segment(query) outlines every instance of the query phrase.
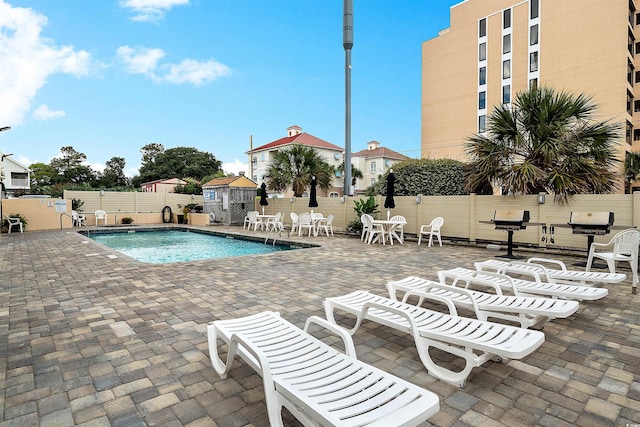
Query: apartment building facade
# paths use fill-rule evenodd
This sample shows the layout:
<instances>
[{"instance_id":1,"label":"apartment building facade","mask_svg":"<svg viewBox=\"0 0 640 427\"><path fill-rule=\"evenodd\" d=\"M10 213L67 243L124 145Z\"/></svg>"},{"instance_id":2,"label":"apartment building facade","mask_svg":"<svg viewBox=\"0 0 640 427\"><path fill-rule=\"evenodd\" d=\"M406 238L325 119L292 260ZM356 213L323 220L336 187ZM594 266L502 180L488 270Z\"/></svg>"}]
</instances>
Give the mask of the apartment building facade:
<instances>
[{"instance_id":1,"label":"apartment building facade","mask_svg":"<svg viewBox=\"0 0 640 427\"><path fill-rule=\"evenodd\" d=\"M636 8L637 0L490 0L466 0L450 8L450 27L440 32L438 36L423 43L422 50L422 118L421 157L445 157L466 161L464 146L469 135L486 132L487 118L494 106L502 104L511 105L514 95L531 87L546 86L576 94L583 93L592 97L598 107L596 119L619 123L624 130L618 146L620 160L626 151L640 151L640 14Z\"/></svg>"}]
</instances>

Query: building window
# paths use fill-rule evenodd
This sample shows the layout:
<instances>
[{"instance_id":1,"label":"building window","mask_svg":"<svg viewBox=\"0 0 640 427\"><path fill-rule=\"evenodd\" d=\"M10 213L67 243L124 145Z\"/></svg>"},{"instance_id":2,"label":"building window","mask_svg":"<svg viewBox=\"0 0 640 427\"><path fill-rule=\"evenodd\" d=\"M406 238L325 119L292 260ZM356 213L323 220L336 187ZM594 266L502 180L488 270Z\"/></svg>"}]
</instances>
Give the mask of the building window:
<instances>
[{"instance_id":1,"label":"building window","mask_svg":"<svg viewBox=\"0 0 640 427\"><path fill-rule=\"evenodd\" d=\"M260 161L263 161L261 162L265 161L265 155L266 154L262 153L260 155Z\"/></svg>"},{"instance_id":2,"label":"building window","mask_svg":"<svg viewBox=\"0 0 640 427\"><path fill-rule=\"evenodd\" d=\"M506 60L504 61L503 62L503 79L508 79L511 77L510 74L511 68L510 64L510 60Z\"/></svg>"},{"instance_id":3,"label":"building window","mask_svg":"<svg viewBox=\"0 0 640 427\"><path fill-rule=\"evenodd\" d=\"M635 74L635 83L640 83L640 71L636 71Z\"/></svg>"},{"instance_id":4,"label":"building window","mask_svg":"<svg viewBox=\"0 0 640 427\"><path fill-rule=\"evenodd\" d=\"M28 187L29 185L28 175L27 173L17 172L11 172L11 186L14 187Z\"/></svg>"},{"instance_id":5,"label":"building window","mask_svg":"<svg viewBox=\"0 0 640 427\"><path fill-rule=\"evenodd\" d=\"M481 91L480 93L479 91L479 99L478 108L481 110L486 108L486 93L485 91Z\"/></svg>"},{"instance_id":6,"label":"building window","mask_svg":"<svg viewBox=\"0 0 640 427\"><path fill-rule=\"evenodd\" d=\"M538 71L538 52L531 52L530 55L530 72L534 72Z\"/></svg>"},{"instance_id":7,"label":"building window","mask_svg":"<svg viewBox=\"0 0 640 427\"><path fill-rule=\"evenodd\" d=\"M503 54L507 54L511 52L511 34L508 34L503 36Z\"/></svg>"},{"instance_id":8,"label":"building window","mask_svg":"<svg viewBox=\"0 0 640 427\"><path fill-rule=\"evenodd\" d=\"M631 55L635 54L634 53L635 39L635 37L632 31L630 29L628 32L628 50Z\"/></svg>"},{"instance_id":9,"label":"building window","mask_svg":"<svg viewBox=\"0 0 640 427\"><path fill-rule=\"evenodd\" d=\"M504 85L502 89L502 103L505 104L509 104L510 102L511 96L510 85Z\"/></svg>"},{"instance_id":10,"label":"building window","mask_svg":"<svg viewBox=\"0 0 640 427\"><path fill-rule=\"evenodd\" d=\"M253 181L256 182L257 182L257 175L253 175Z\"/></svg>"},{"instance_id":11,"label":"building window","mask_svg":"<svg viewBox=\"0 0 640 427\"><path fill-rule=\"evenodd\" d=\"M486 115L480 115L478 119L478 131L479 133L483 133L486 132Z\"/></svg>"},{"instance_id":12,"label":"building window","mask_svg":"<svg viewBox=\"0 0 640 427\"><path fill-rule=\"evenodd\" d=\"M370 167L370 173L376 173L376 162L371 162Z\"/></svg>"},{"instance_id":13,"label":"building window","mask_svg":"<svg viewBox=\"0 0 640 427\"><path fill-rule=\"evenodd\" d=\"M479 21L479 37L484 37L487 35L486 18L484 18Z\"/></svg>"},{"instance_id":14,"label":"building window","mask_svg":"<svg viewBox=\"0 0 640 427\"><path fill-rule=\"evenodd\" d=\"M533 19L538 18L539 14L539 0L530 0L530 19Z\"/></svg>"},{"instance_id":15,"label":"building window","mask_svg":"<svg viewBox=\"0 0 640 427\"><path fill-rule=\"evenodd\" d=\"M486 43L484 42L479 44L479 50L478 59L479 61L483 61L487 59L486 54Z\"/></svg>"},{"instance_id":16,"label":"building window","mask_svg":"<svg viewBox=\"0 0 640 427\"><path fill-rule=\"evenodd\" d=\"M639 112L640 110L640 100L635 100L634 103L634 112Z\"/></svg>"},{"instance_id":17,"label":"building window","mask_svg":"<svg viewBox=\"0 0 640 427\"><path fill-rule=\"evenodd\" d=\"M330 198L335 198L340 197L339 193L335 192L330 192L329 195Z\"/></svg>"},{"instance_id":18,"label":"building window","mask_svg":"<svg viewBox=\"0 0 640 427\"><path fill-rule=\"evenodd\" d=\"M626 132L625 137L626 141L630 146L632 143L632 139L633 127L631 123L627 121L626 124Z\"/></svg>"},{"instance_id":19,"label":"building window","mask_svg":"<svg viewBox=\"0 0 640 427\"><path fill-rule=\"evenodd\" d=\"M253 164L257 164L257 157L255 156L252 157L252 162Z\"/></svg>"},{"instance_id":20,"label":"building window","mask_svg":"<svg viewBox=\"0 0 640 427\"><path fill-rule=\"evenodd\" d=\"M640 140L640 129L634 129L633 134L633 140L636 141Z\"/></svg>"},{"instance_id":21,"label":"building window","mask_svg":"<svg viewBox=\"0 0 640 427\"><path fill-rule=\"evenodd\" d=\"M537 24L530 27L530 45L537 45L538 43L538 26Z\"/></svg>"},{"instance_id":22,"label":"building window","mask_svg":"<svg viewBox=\"0 0 640 427\"><path fill-rule=\"evenodd\" d=\"M627 103L626 101L627 112L631 115L633 114L632 107L634 103L634 99L633 95L629 92L627 92Z\"/></svg>"},{"instance_id":23,"label":"building window","mask_svg":"<svg viewBox=\"0 0 640 427\"><path fill-rule=\"evenodd\" d=\"M538 86L538 80L536 78L529 80L529 89L532 90L536 90Z\"/></svg>"},{"instance_id":24,"label":"building window","mask_svg":"<svg viewBox=\"0 0 640 427\"><path fill-rule=\"evenodd\" d=\"M375 185L377 181L377 179L375 178L371 178L371 185Z\"/></svg>"},{"instance_id":25,"label":"building window","mask_svg":"<svg viewBox=\"0 0 640 427\"><path fill-rule=\"evenodd\" d=\"M511 9L507 9L503 11L503 29L506 29L511 27Z\"/></svg>"},{"instance_id":26,"label":"building window","mask_svg":"<svg viewBox=\"0 0 640 427\"><path fill-rule=\"evenodd\" d=\"M485 85L486 83L486 67L481 67L479 70L479 85Z\"/></svg>"},{"instance_id":27,"label":"building window","mask_svg":"<svg viewBox=\"0 0 640 427\"><path fill-rule=\"evenodd\" d=\"M628 82L632 87L634 83L634 67L632 63L630 62L628 62L627 77Z\"/></svg>"},{"instance_id":28,"label":"building window","mask_svg":"<svg viewBox=\"0 0 640 427\"><path fill-rule=\"evenodd\" d=\"M634 16L636 16L636 25L640 25L640 13L638 13Z\"/></svg>"},{"instance_id":29,"label":"building window","mask_svg":"<svg viewBox=\"0 0 640 427\"><path fill-rule=\"evenodd\" d=\"M636 42L635 45L635 54L639 54L640 52L640 42Z\"/></svg>"}]
</instances>

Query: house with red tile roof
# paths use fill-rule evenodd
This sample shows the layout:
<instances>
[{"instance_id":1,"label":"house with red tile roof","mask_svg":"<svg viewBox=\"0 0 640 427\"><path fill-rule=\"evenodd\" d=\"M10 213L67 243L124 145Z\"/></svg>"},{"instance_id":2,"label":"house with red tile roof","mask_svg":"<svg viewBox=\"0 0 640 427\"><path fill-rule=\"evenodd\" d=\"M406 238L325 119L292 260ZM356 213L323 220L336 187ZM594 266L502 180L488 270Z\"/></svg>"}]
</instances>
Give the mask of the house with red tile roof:
<instances>
[{"instance_id":1,"label":"house with red tile roof","mask_svg":"<svg viewBox=\"0 0 640 427\"><path fill-rule=\"evenodd\" d=\"M313 147L324 159L328 163L332 165L337 169L343 161L343 148L321 139L303 131L301 127L293 125L287 128L287 136L257 147L246 153L249 157L250 169L250 176L256 183L260 184L266 179L266 172L276 152L294 144L304 145ZM331 189L327 192L326 196L338 196L342 194L343 184L341 176L336 176ZM289 191L285 193L277 193L269 192L269 197L290 197L293 193ZM318 195L322 195L320 190Z\"/></svg>"},{"instance_id":2,"label":"house with red tile roof","mask_svg":"<svg viewBox=\"0 0 640 427\"><path fill-rule=\"evenodd\" d=\"M367 145L367 149L352 153L352 162L354 166L362 172L364 177L356 181L355 190L355 194L362 193L370 186L376 183L380 175L382 175L396 163L409 159L409 157L385 147L381 147L378 141L372 140Z\"/></svg>"}]
</instances>

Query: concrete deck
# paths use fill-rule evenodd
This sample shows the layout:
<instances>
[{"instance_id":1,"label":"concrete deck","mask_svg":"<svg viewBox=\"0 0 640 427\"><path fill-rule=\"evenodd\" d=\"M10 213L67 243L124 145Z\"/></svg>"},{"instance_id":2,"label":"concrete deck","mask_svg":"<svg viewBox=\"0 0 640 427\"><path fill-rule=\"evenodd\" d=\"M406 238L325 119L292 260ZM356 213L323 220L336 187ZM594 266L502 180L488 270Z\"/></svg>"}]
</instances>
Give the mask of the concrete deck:
<instances>
[{"instance_id":1,"label":"concrete deck","mask_svg":"<svg viewBox=\"0 0 640 427\"><path fill-rule=\"evenodd\" d=\"M499 254L488 249L447 243L442 247L417 246L416 241L401 246L363 245L357 237L295 238L291 240L321 243L322 247L266 255L162 265L143 264L112 251L72 231L14 233L0 236L0 426L233 426L268 426L261 378L239 359L227 380L221 380L210 365L205 326L214 320L242 316L265 310L280 311L284 318L301 327L309 315L323 316L322 299L360 289L386 295L385 282L413 275L435 279L436 270L471 264ZM544 329L546 340L540 349L527 358L505 364L490 362L474 370L462 390L428 375L409 337L368 322L354 336L359 358L439 394L442 410L429 420L430 426L623 426L640 424L640 295L631 295L631 277L622 284L606 286L611 294L601 301L582 303L575 316L551 322ZM216 231L240 232L240 227L215 227ZM300 425L289 416L286 425Z\"/></svg>"}]
</instances>

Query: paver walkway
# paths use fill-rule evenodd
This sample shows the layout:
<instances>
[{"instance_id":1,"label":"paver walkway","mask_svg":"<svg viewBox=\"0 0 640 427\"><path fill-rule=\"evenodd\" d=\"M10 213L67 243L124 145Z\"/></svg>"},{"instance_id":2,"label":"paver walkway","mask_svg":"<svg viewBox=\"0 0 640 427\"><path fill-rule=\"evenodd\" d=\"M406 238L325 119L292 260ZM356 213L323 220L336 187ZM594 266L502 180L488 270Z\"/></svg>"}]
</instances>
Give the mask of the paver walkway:
<instances>
[{"instance_id":1,"label":"paver walkway","mask_svg":"<svg viewBox=\"0 0 640 427\"><path fill-rule=\"evenodd\" d=\"M353 237L292 238L296 241L322 243L322 247L265 255L164 265L142 264L103 247L71 231L13 233L0 236L0 426L226 426L268 426L260 377L239 360L227 380L221 380L210 366L205 326L215 319L242 316L267 309L276 311L301 328L309 315L323 315L322 299L360 289L386 295L385 281L415 275L436 279L435 272L497 255L481 247L447 244L442 247L417 246L415 241L393 246L365 245ZM442 410L428 421L433 426L640 426L640 295L631 296L630 278L622 285L607 285L611 295L600 301L584 303L573 317L550 322L544 329L546 340L540 349L523 360L505 364L489 362L473 371L463 390L428 376L409 337L368 322L354 336L359 358L439 394ZM216 231L240 232L240 227L215 227ZM299 425L290 416L287 425Z\"/></svg>"}]
</instances>

